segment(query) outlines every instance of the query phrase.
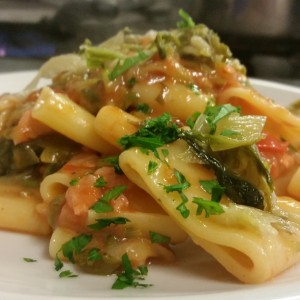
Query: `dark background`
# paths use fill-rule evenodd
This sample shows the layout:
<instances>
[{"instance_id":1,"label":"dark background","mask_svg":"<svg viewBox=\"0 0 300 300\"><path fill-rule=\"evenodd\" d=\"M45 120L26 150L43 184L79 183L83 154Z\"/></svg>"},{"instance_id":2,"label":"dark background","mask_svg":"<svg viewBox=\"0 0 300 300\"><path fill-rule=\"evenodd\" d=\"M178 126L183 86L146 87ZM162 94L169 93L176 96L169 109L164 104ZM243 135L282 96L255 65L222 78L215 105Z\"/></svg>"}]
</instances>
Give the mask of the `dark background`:
<instances>
[{"instance_id":1,"label":"dark background","mask_svg":"<svg viewBox=\"0 0 300 300\"><path fill-rule=\"evenodd\" d=\"M222 40L229 45L235 57L239 58L247 67L249 76L300 85L300 1L278 0L197 0L67 0L0 0L0 72L7 72L37 69L48 57L58 54L78 51L78 47L87 37L94 43L99 43L111 36L124 27L130 27L133 31L142 33L150 29L168 29L176 26L179 8L185 9L193 18L197 22L203 22L219 33Z\"/></svg>"}]
</instances>

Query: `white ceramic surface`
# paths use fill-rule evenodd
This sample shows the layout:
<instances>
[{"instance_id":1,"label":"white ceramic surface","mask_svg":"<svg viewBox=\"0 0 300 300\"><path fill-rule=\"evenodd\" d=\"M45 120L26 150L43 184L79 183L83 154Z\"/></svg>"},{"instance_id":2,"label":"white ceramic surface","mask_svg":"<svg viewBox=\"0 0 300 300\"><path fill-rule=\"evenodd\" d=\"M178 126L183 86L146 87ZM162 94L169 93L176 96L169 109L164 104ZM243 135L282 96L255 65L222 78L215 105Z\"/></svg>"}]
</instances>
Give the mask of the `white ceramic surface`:
<instances>
[{"instance_id":1,"label":"white ceramic surface","mask_svg":"<svg viewBox=\"0 0 300 300\"><path fill-rule=\"evenodd\" d=\"M10 232L0 231L0 300L20 300L24 299L37 300L74 300L107 299L111 300L120 299L125 300L134 299L177 300L181 299L190 300L194 299L205 300L219 299L242 300L262 299L266 300L277 299L300 299L300 265L293 267L269 282L257 285L248 285L240 283L230 275L206 253L189 242L175 249L179 260L174 264L162 266L154 265L149 266L149 274L146 279L146 283L150 283L154 285L145 289L128 288L124 290L112 290L111 286L114 281L115 276L99 276L83 274L69 266L73 270L80 275L76 278L68 278L60 279L54 268L53 261L49 258L47 250L47 239ZM251 80L261 93L286 106L292 101L300 98L300 89L289 86L261 80ZM0 94L8 91L12 92L21 90L33 77L35 72L14 73L0 74ZM24 257L29 257L37 260L37 262L28 263L23 260Z\"/></svg>"}]
</instances>

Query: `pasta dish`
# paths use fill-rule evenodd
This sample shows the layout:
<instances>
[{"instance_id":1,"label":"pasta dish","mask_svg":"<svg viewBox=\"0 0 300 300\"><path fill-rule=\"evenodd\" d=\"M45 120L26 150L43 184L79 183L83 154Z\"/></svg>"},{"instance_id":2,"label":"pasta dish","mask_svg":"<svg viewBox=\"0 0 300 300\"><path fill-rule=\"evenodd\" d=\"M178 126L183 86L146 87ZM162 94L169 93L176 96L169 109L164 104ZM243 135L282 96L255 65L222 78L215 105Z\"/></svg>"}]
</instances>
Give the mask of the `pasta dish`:
<instances>
[{"instance_id":1,"label":"pasta dish","mask_svg":"<svg viewBox=\"0 0 300 300\"><path fill-rule=\"evenodd\" d=\"M174 30L150 31L143 35L135 34L126 28L98 46L86 40L77 54L66 54L53 57L42 66L33 81L21 92L0 95L0 228L49 237L49 252L60 277L77 276L66 269L66 262L71 262L86 272L98 274L118 274L113 289L122 289L128 286L148 286L139 279L146 275L148 262L171 263L176 260L176 246L189 239L212 255L224 268L241 282L258 283L267 281L300 261L300 119L283 107L257 92L248 80L245 68L213 31L202 24L196 24L184 11L180 10L181 19Z\"/></svg>"}]
</instances>

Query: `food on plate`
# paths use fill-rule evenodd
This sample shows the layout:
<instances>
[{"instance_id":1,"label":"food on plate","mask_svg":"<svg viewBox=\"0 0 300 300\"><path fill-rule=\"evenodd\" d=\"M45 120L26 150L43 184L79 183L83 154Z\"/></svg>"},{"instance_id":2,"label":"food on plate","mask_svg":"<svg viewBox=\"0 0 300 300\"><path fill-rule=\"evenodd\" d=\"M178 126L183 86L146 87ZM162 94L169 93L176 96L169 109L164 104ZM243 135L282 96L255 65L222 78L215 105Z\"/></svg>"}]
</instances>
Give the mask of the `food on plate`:
<instances>
[{"instance_id":1,"label":"food on plate","mask_svg":"<svg viewBox=\"0 0 300 300\"><path fill-rule=\"evenodd\" d=\"M190 239L209 253L240 281L248 283L257 283L269 280L300 260L300 158L300 119L256 91L248 80L245 67L234 57L227 46L221 42L217 34L202 24L197 25L182 9L176 30L150 31L143 35L135 34L126 28L98 46L87 41L81 46L78 54L69 54L53 57L43 65L36 76L23 92L11 94L3 94L0 99L0 154L0 228L50 236L49 251L57 270L61 271L65 260L74 263L87 272L102 274L116 273L146 275L143 267L151 260L170 262L176 260L176 245ZM118 281L114 288L123 288L129 285L138 286L136 278L130 277L129 283L119 274Z\"/></svg>"}]
</instances>

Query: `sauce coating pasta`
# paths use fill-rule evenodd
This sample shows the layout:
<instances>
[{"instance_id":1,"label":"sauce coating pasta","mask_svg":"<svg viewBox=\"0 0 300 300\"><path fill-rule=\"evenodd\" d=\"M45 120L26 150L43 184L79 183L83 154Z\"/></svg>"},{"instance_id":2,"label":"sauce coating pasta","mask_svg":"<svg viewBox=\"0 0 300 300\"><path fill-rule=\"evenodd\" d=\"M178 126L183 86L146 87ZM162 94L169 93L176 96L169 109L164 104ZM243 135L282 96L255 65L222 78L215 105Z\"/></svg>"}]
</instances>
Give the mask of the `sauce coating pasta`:
<instances>
[{"instance_id":1,"label":"sauce coating pasta","mask_svg":"<svg viewBox=\"0 0 300 300\"><path fill-rule=\"evenodd\" d=\"M100 45L82 44L79 54L55 57L47 61L26 91L16 94L3 94L0 98L0 191L0 228L50 236L49 255L62 266L64 261L75 263L88 272L100 274L112 274L124 269L124 254L135 268L154 260L172 263L176 258L176 245L190 239L208 252L239 280L248 283L257 283L269 280L300 260L300 203L299 176L300 119L254 90L247 78L244 66L233 57L228 47L221 42L215 33L202 24L196 25L183 15L184 24L174 30L157 32L150 31L144 35L135 35L126 29ZM40 77L50 79L49 85L37 88Z\"/></svg>"}]
</instances>

